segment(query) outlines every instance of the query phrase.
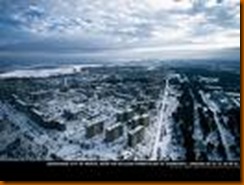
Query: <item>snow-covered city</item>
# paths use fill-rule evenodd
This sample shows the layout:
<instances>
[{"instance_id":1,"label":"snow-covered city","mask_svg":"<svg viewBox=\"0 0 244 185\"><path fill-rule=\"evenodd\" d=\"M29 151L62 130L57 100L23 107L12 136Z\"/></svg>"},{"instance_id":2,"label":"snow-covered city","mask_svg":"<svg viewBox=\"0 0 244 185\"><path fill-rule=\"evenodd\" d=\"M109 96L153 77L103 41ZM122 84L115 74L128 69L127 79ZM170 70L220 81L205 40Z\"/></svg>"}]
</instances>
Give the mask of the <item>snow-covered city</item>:
<instances>
[{"instance_id":1,"label":"snow-covered city","mask_svg":"<svg viewBox=\"0 0 244 185\"><path fill-rule=\"evenodd\" d=\"M155 64L145 65L129 64L121 65L72 65L46 69L34 69L5 71L0 74L0 160L9 161L41 161L45 160L56 161L119 161L240 161L240 76L238 68L226 70L223 64L220 68L196 66L188 67L174 65L174 67L159 62Z\"/></svg>"},{"instance_id":2,"label":"snow-covered city","mask_svg":"<svg viewBox=\"0 0 244 185\"><path fill-rule=\"evenodd\" d=\"M7 181L135 181L143 182L160 181L241 181L241 176L241 51L240 34L241 2L236 0L73 0L0 0L0 180Z\"/></svg>"}]
</instances>

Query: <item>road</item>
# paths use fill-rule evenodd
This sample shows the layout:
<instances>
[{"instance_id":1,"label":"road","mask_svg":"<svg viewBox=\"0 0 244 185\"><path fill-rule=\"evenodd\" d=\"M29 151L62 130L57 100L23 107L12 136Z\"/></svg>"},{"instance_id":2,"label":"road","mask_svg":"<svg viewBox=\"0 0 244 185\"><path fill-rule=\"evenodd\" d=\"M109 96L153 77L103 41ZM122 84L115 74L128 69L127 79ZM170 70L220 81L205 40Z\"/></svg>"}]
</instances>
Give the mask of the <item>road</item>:
<instances>
[{"instance_id":1,"label":"road","mask_svg":"<svg viewBox=\"0 0 244 185\"><path fill-rule=\"evenodd\" d=\"M154 145L152 152L151 158L149 159L153 160L157 160L158 156L158 149L160 148L159 143L160 145L160 138L163 125L164 127L165 115L166 99L168 94L169 84L168 79L167 77L165 84L165 88L162 97L162 99L159 105L160 110L159 110L157 122L157 128L156 137Z\"/></svg>"},{"instance_id":2,"label":"road","mask_svg":"<svg viewBox=\"0 0 244 185\"><path fill-rule=\"evenodd\" d=\"M221 123L217 114L218 111L219 113L219 107L213 102L205 97L203 92L200 92L200 94L204 102L208 105L209 109L213 112L214 120L218 129L221 141L225 150L226 156L227 156L227 160L232 160L233 158L229 147L229 143L234 139L230 133L225 129Z\"/></svg>"}]
</instances>

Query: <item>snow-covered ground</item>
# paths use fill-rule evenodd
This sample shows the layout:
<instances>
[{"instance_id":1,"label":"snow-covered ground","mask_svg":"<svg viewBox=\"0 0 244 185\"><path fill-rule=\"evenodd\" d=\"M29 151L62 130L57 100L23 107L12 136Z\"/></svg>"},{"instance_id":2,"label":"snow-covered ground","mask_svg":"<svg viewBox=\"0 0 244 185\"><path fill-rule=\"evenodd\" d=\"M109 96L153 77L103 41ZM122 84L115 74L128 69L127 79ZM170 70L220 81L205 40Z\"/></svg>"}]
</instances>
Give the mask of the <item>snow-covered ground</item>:
<instances>
[{"instance_id":1,"label":"snow-covered ground","mask_svg":"<svg viewBox=\"0 0 244 185\"><path fill-rule=\"evenodd\" d=\"M159 145L160 141L160 137L162 130L162 127L166 127L165 126L165 121L164 117L168 115L165 115L166 100L168 95L169 84L168 79L166 79L164 92L162 96L162 99L158 106L159 111L158 115L157 124L156 122L157 127L155 140L153 150L151 156L151 160L157 160L158 156L158 151L160 147ZM163 128L164 129L166 128Z\"/></svg>"},{"instance_id":2,"label":"snow-covered ground","mask_svg":"<svg viewBox=\"0 0 244 185\"><path fill-rule=\"evenodd\" d=\"M209 143L214 146L219 146L218 143L223 143L224 149L228 160L235 159L231 152L231 147L235 146L233 137L225 124L227 118L219 116L221 112L219 106L213 99L212 95L225 97L223 92L221 95L217 89L215 93L207 93L200 91L201 97L204 103L200 103L193 92L195 92L190 85L192 79L186 75L171 71L159 77L149 76L156 81L151 81L147 84L143 84L140 79L138 84L134 75L131 82L130 80L124 82L121 80L118 85L116 81L107 82L106 78L119 79L123 79L124 71L121 75L116 73L118 69L110 75L109 71L96 73L89 72L89 75L82 76L82 69L85 67L97 67L98 65L91 66L82 65L80 66L64 66L53 69L23 70L14 71L0 75L0 79L10 78L14 77L19 78L43 78L68 74L79 73L79 75L72 75L68 76L65 84L63 83L67 76L53 79L49 84L48 79L33 79L32 83L36 83L41 86L31 92L26 93L26 96L19 96L20 99L35 106L37 110L43 113L45 118L62 122L66 125L66 131L61 131L46 129L40 126L26 114L8 103L0 102L0 118L7 114L9 122L19 127L19 131L14 134L9 136L15 138L18 134L31 136L33 144L42 145L48 148L48 159L51 159L50 154L54 154L65 160L119 160L122 153L127 152L132 156L132 160L157 160L166 161L170 160L175 161L184 160L186 156L186 149L184 145L184 134L181 127L181 120L177 122L177 113L181 98L183 94L182 86L189 88L194 106L193 133L189 128L189 133L192 137L194 144L192 150L201 157L201 152L206 153L207 147ZM141 113L133 107L139 102L149 100L157 103L156 108L146 108L150 119L150 124L145 129L143 141L133 147L128 146L128 130L131 129L128 125L129 120L123 121L123 135L110 143L105 142L105 130L109 126L118 123L116 119L116 114L120 111L124 111L131 107L134 111L132 116L137 116ZM203 108L204 113L209 109L213 113L214 123L216 127L205 135L201 120L198 113L198 108ZM86 125L97 119L104 122L105 129L102 132L91 138L86 138ZM207 154L210 161L218 158L218 151ZM216 79L202 78L202 81L212 82L216 82ZM230 104L229 99L222 98L222 103ZM68 119L65 113L74 115L75 118ZM43 82L47 83L48 90L42 88ZM229 94L234 99L238 99L238 94ZM155 84L157 90L151 90L151 84ZM7 138L6 133L3 137L2 141ZM18 80L24 84L26 80ZM148 91L144 95L144 87ZM153 70L157 69L151 67L148 71ZM135 91L134 95L129 91ZM37 99L31 97L34 94ZM18 88L15 93L18 95Z\"/></svg>"},{"instance_id":3,"label":"snow-covered ground","mask_svg":"<svg viewBox=\"0 0 244 185\"><path fill-rule=\"evenodd\" d=\"M178 105L178 103L177 96L179 92L177 92L174 88L170 86L169 81L170 78L175 77L180 77L177 75L173 75L172 73L166 80L165 88L163 93L162 96L161 102L159 103L158 114L156 125L157 125L157 130L155 134L155 139L154 146L152 151L150 160L175 160L179 159L183 154L184 156L184 150L181 146L177 146L173 144L173 129L172 131L173 125L172 114L176 109Z\"/></svg>"},{"instance_id":4,"label":"snow-covered ground","mask_svg":"<svg viewBox=\"0 0 244 185\"><path fill-rule=\"evenodd\" d=\"M232 153L230 149L230 146L235 144L235 141L233 136L230 132L230 131L225 128L221 122L219 118L218 113L220 113L220 109L216 103L212 100L211 101L211 96L210 94L206 94L202 91L199 92L204 102L208 105L209 109L213 112L214 116L214 119L218 129L220 136L220 138L224 147L226 155L227 155L227 160L235 160L234 155L233 157Z\"/></svg>"},{"instance_id":5,"label":"snow-covered ground","mask_svg":"<svg viewBox=\"0 0 244 185\"><path fill-rule=\"evenodd\" d=\"M16 70L0 74L0 78L5 78L3 79L10 78L45 78L53 76L67 75L70 74L81 72L83 68L99 67L102 65L95 64L91 65L87 65L83 64L85 65L77 65L61 66L56 68L48 69L42 69Z\"/></svg>"}]
</instances>

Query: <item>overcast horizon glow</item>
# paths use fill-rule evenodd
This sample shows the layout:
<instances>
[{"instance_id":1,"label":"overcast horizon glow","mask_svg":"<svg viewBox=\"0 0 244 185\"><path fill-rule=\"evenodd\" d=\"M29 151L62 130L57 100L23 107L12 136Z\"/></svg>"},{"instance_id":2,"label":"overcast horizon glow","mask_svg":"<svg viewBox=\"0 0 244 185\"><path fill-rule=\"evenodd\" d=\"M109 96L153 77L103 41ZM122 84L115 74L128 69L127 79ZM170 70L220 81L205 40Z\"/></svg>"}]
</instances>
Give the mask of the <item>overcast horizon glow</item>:
<instances>
[{"instance_id":1,"label":"overcast horizon glow","mask_svg":"<svg viewBox=\"0 0 244 185\"><path fill-rule=\"evenodd\" d=\"M193 52L195 51L240 48L240 4L239 0L147 0L74 0L70 1L66 0L0 0L0 34L1 38L0 43L0 53L9 52L15 53L22 52L26 53L35 52L45 52L45 51L70 53L74 52L81 53L111 53L133 52L140 53L151 53L163 51L180 51L185 50Z\"/></svg>"}]
</instances>

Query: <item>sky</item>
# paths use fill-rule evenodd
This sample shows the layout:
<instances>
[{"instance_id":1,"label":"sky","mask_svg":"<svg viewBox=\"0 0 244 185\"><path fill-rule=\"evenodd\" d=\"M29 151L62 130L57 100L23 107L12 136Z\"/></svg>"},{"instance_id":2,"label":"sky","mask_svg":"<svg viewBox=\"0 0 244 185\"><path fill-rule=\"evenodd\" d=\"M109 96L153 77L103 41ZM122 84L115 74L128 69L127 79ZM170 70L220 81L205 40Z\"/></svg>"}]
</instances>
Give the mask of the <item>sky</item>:
<instances>
[{"instance_id":1,"label":"sky","mask_svg":"<svg viewBox=\"0 0 244 185\"><path fill-rule=\"evenodd\" d=\"M71 0L0 0L0 53L60 53L104 55L150 55L159 55L190 53L190 55L205 51L233 50L233 48L240 49L240 5L239 0Z\"/></svg>"}]
</instances>

